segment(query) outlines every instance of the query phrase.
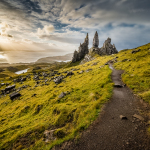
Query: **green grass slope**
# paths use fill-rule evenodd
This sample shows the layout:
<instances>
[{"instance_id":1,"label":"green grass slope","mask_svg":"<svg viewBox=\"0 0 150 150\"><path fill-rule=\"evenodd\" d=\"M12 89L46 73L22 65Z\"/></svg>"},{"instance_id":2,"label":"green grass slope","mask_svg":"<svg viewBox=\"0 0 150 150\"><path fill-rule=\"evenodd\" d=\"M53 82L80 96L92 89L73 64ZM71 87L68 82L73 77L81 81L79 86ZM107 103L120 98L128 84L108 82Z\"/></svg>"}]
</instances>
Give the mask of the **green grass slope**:
<instances>
[{"instance_id":1,"label":"green grass slope","mask_svg":"<svg viewBox=\"0 0 150 150\"><path fill-rule=\"evenodd\" d=\"M117 69L120 69L124 70L124 74L122 76L123 81L127 84L128 87L130 87L134 93L135 94L146 102L150 104L150 43L147 44L143 46L133 49L125 50L122 51L117 54L118 58L117 57L118 62L114 64ZM140 50L139 52L133 53L131 52L134 51ZM148 115L150 118L150 112L149 112L145 115ZM150 133L150 126L148 129L148 133Z\"/></svg>"},{"instance_id":2,"label":"green grass slope","mask_svg":"<svg viewBox=\"0 0 150 150\"><path fill-rule=\"evenodd\" d=\"M33 79L33 74L29 72L22 75L24 76L30 73L31 74L31 79L27 79L23 84L16 83L16 90L23 85L28 85L28 87L21 90L20 92L22 96L18 100L11 101L8 94L0 98L0 149L6 150L8 149L21 150L19 149L44 150L49 150L55 145L78 136L80 132L88 127L96 118L100 112L103 105L108 101L112 94L113 85L111 79L111 71L108 66L109 65L104 65L108 60L112 59L111 55L106 57L98 57L94 60L85 64L71 67L63 68L58 70L61 75L67 75L63 72L68 71L73 69L77 71L73 71L74 75L66 77L60 84L56 85L51 78L53 77L45 77L49 80L45 86L43 77L40 77L40 83L35 87L36 82ZM48 142L43 141L44 130L55 130L54 135L55 139ZM66 96L62 98L57 97L63 92L67 92ZM3 81L6 82L13 84L12 79L7 79ZM50 69L45 69L44 72L50 74ZM85 71L83 73L78 73L82 70ZM88 72L85 72L89 69L93 69ZM1 89L5 88L5 86L2 86Z\"/></svg>"},{"instance_id":3,"label":"green grass slope","mask_svg":"<svg viewBox=\"0 0 150 150\"><path fill-rule=\"evenodd\" d=\"M116 64L115 62L115 67L118 69L124 70L125 71L123 75L122 76L123 81L133 90L133 92L139 96L144 100L150 104L150 43L143 46L132 49L120 51L116 56L118 56L117 60L119 61ZM139 50L141 51L132 54L133 49L134 50Z\"/></svg>"}]
</instances>

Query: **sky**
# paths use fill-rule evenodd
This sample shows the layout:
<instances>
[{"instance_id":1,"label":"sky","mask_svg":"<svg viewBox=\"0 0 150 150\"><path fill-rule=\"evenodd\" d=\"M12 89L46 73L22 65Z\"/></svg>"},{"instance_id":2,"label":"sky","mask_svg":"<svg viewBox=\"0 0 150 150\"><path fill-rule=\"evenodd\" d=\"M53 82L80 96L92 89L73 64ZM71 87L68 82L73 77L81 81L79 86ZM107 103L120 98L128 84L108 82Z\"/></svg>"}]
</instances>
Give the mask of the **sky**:
<instances>
[{"instance_id":1,"label":"sky","mask_svg":"<svg viewBox=\"0 0 150 150\"><path fill-rule=\"evenodd\" d=\"M74 50L78 50L79 44L83 43L87 33L89 33L89 48L92 47L92 43L95 32L97 31L99 36L99 47L103 47L102 46L105 40L109 37L112 39L112 44L114 43L118 51L125 49L134 48L146 44L150 42L150 1L148 0L0 0L0 63L6 60L10 63L27 62L33 62L40 58L44 57L53 56L58 56L63 55L74 52Z\"/></svg>"}]
</instances>

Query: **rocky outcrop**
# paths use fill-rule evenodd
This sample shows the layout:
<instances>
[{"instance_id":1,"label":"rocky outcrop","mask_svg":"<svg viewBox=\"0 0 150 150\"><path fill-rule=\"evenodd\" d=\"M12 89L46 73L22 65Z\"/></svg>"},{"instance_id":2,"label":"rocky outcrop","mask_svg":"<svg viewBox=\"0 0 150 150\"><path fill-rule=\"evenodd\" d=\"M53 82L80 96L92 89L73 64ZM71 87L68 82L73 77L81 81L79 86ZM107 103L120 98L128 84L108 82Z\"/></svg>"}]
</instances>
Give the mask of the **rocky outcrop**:
<instances>
[{"instance_id":1,"label":"rocky outcrop","mask_svg":"<svg viewBox=\"0 0 150 150\"><path fill-rule=\"evenodd\" d=\"M93 52L100 55L109 55L118 53L118 52L114 44L112 46L111 42L111 38L107 37L109 38L104 42L102 47L101 48L97 47L99 46L99 40L97 30L96 32L93 39L93 46L92 48L88 50L89 39L88 38L88 33L83 44L80 44L79 50L74 52L72 60L73 63L81 60L83 61L79 64L82 64L88 61L90 61L91 58L88 56L92 54L90 53L94 53Z\"/></svg>"},{"instance_id":2,"label":"rocky outcrop","mask_svg":"<svg viewBox=\"0 0 150 150\"><path fill-rule=\"evenodd\" d=\"M100 48L100 53L104 55L109 55L118 53L118 52L114 44L112 46L111 42L111 38L108 37L107 41L106 39L103 45L104 46Z\"/></svg>"},{"instance_id":3,"label":"rocky outcrop","mask_svg":"<svg viewBox=\"0 0 150 150\"><path fill-rule=\"evenodd\" d=\"M87 35L84 41L84 43L80 44L79 49L77 52L76 49L73 55L72 61L73 63L79 61L84 58L85 55L88 54L89 50L88 52L88 45L89 43L88 32Z\"/></svg>"}]
</instances>

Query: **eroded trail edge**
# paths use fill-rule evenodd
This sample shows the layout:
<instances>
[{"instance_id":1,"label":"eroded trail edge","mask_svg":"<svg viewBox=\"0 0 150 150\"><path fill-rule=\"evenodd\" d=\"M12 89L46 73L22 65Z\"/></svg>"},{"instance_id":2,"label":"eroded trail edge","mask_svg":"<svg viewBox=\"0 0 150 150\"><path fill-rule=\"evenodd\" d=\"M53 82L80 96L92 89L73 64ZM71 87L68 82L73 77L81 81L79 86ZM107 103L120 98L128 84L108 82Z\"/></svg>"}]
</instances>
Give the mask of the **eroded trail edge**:
<instances>
[{"instance_id":1,"label":"eroded trail edge","mask_svg":"<svg viewBox=\"0 0 150 150\"><path fill-rule=\"evenodd\" d=\"M134 95L130 89L124 85L124 84L121 79L121 75L124 71L114 69L113 64L109 63L110 70L111 68L112 70L112 80L114 83L113 95L110 101L105 107L102 112L99 116L97 120L85 131L83 133L81 137L77 143L75 142L67 142L61 146L60 147L56 147L53 149L58 150L62 149L77 150L150 150L150 137L148 137L147 132L147 118L139 113L146 110L145 105L144 105L138 101L141 101L136 97Z\"/></svg>"}]
</instances>

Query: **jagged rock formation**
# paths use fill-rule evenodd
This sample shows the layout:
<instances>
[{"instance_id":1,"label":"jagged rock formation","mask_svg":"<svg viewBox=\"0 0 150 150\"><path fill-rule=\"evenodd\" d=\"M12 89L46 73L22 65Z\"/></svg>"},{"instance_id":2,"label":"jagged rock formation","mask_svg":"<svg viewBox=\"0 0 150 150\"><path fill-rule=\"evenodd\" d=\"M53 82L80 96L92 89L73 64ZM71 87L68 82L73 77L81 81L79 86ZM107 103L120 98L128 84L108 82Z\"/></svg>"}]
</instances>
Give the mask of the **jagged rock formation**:
<instances>
[{"instance_id":1,"label":"jagged rock formation","mask_svg":"<svg viewBox=\"0 0 150 150\"><path fill-rule=\"evenodd\" d=\"M111 38L108 37L107 41L106 39L105 42L102 44L104 45L100 48L96 47L92 47L89 51L91 54L93 52L100 55L109 55L118 53L118 52L114 44L112 46L111 42Z\"/></svg>"},{"instance_id":2,"label":"jagged rock formation","mask_svg":"<svg viewBox=\"0 0 150 150\"><path fill-rule=\"evenodd\" d=\"M96 32L93 39L93 47L95 48L99 46L99 40L97 30Z\"/></svg>"},{"instance_id":3,"label":"jagged rock formation","mask_svg":"<svg viewBox=\"0 0 150 150\"><path fill-rule=\"evenodd\" d=\"M85 57L85 56L89 56L87 55L85 54L93 53L93 52L100 55L109 55L118 53L118 52L114 44L112 46L111 42L111 38L107 37L109 38L104 42L102 47L101 48L97 47L99 46L99 40L97 30L96 32L93 39L93 46L92 48L88 50L89 39L88 38L88 33L83 44L80 44L79 50L74 52L72 60L73 63L79 61ZM88 57L85 59L86 60Z\"/></svg>"},{"instance_id":4,"label":"jagged rock formation","mask_svg":"<svg viewBox=\"0 0 150 150\"><path fill-rule=\"evenodd\" d=\"M76 49L73 55L72 61L73 63L79 61L84 58L85 55L88 54L89 51L88 48L89 43L88 32L87 35L84 41L85 42L81 44L80 42L79 50L77 52Z\"/></svg>"},{"instance_id":5,"label":"jagged rock formation","mask_svg":"<svg viewBox=\"0 0 150 150\"><path fill-rule=\"evenodd\" d=\"M112 46L111 42L111 38L108 37L107 41L106 39L103 45L104 46L100 48L100 52L104 55L109 55L118 53L118 52L114 44Z\"/></svg>"}]
</instances>

